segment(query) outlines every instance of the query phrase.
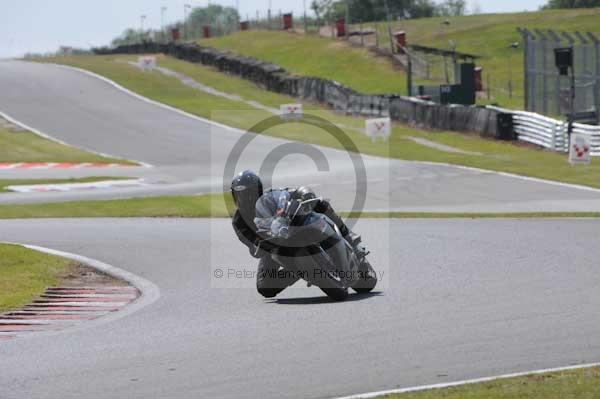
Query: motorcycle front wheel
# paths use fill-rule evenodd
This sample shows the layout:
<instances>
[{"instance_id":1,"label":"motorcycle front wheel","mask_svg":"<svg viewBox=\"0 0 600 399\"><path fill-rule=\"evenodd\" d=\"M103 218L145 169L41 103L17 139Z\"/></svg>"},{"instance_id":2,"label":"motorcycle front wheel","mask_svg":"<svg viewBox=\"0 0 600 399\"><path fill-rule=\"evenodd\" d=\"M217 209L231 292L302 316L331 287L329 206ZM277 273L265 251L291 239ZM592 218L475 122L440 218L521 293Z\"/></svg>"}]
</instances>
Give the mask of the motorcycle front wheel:
<instances>
[{"instance_id":1,"label":"motorcycle front wheel","mask_svg":"<svg viewBox=\"0 0 600 399\"><path fill-rule=\"evenodd\" d=\"M360 294L365 294L371 292L375 287L378 281L376 272L373 268L369 263L365 261L365 262L361 267L362 276L360 280L351 288L355 291Z\"/></svg>"},{"instance_id":2,"label":"motorcycle front wheel","mask_svg":"<svg viewBox=\"0 0 600 399\"><path fill-rule=\"evenodd\" d=\"M336 288L321 288L322 291L330 298L336 301L344 301L349 296L348 289Z\"/></svg>"}]
</instances>

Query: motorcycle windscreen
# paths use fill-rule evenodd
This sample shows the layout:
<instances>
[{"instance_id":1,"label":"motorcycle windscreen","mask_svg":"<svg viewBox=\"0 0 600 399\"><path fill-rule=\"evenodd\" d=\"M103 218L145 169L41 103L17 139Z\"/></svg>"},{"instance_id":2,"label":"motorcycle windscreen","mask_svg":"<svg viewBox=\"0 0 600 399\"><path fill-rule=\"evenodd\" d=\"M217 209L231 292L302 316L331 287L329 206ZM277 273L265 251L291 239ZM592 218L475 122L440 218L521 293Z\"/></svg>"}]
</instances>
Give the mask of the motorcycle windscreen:
<instances>
[{"instance_id":1,"label":"motorcycle windscreen","mask_svg":"<svg viewBox=\"0 0 600 399\"><path fill-rule=\"evenodd\" d=\"M262 195L256 203L255 210L255 217L254 222L259 230L264 231L270 231L272 223L285 211L288 202L290 198L289 192L282 190L273 190Z\"/></svg>"}]
</instances>

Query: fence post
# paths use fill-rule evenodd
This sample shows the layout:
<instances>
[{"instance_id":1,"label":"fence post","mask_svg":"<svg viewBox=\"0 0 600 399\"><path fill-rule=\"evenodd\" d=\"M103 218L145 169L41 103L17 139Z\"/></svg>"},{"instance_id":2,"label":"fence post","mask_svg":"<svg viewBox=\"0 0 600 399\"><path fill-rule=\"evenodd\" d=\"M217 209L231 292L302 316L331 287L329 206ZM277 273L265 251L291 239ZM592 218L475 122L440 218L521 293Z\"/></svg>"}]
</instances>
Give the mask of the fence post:
<instances>
[{"instance_id":1,"label":"fence post","mask_svg":"<svg viewBox=\"0 0 600 399\"><path fill-rule=\"evenodd\" d=\"M527 111L531 111L530 92L530 81L529 62L529 58L531 50L530 47L530 40L529 35L525 34L524 36L524 95L525 99L524 104L526 106L523 108Z\"/></svg>"},{"instance_id":2,"label":"fence post","mask_svg":"<svg viewBox=\"0 0 600 399\"><path fill-rule=\"evenodd\" d=\"M377 23L375 21L374 25L375 29L375 41L376 47L378 50L379 46L379 32Z\"/></svg>"},{"instance_id":3,"label":"fence post","mask_svg":"<svg viewBox=\"0 0 600 399\"><path fill-rule=\"evenodd\" d=\"M600 42L597 38L595 41L596 55L596 85L595 89L596 115L597 121L600 125Z\"/></svg>"},{"instance_id":4,"label":"fence post","mask_svg":"<svg viewBox=\"0 0 600 399\"><path fill-rule=\"evenodd\" d=\"M395 52L394 41L390 22L388 22L387 28L389 40L390 40L390 49L392 54L396 53Z\"/></svg>"},{"instance_id":5,"label":"fence post","mask_svg":"<svg viewBox=\"0 0 600 399\"><path fill-rule=\"evenodd\" d=\"M523 62L524 74L524 87L523 85L524 93L524 109L526 110L530 109L528 107L528 54L529 44L527 30L519 27L517 30L520 34L522 38L524 54L523 53L524 64Z\"/></svg>"},{"instance_id":6,"label":"fence post","mask_svg":"<svg viewBox=\"0 0 600 399\"><path fill-rule=\"evenodd\" d=\"M345 39L348 40L349 40L350 36L349 37L350 19L349 2L346 2L345 19L344 23L345 27Z\"/></svg>"},{"instance_id":7,"label":"fence post","mask_svg":"<svg viewBox=\"0 0 600 399\"><path fill-rule=\"evenodd\" d=\"M548 81L547 74L543 72L542 77L542 95L543 99L542 108L542 113L547 116L549 112L548 105L549 98L548 93ZM540 35L541 38L542 60L544 67L547 63L547 51L548 45L547 47L548 41L546 37Z\"/></svg>"},{"instance_id":8,"label":"fence post","mask_svg":"<svg viewBox=\"0 0 600 399\"><path fill-rule=\"evenodd\" d=\"M588 35L593 42L594 43L596 60L596 70L595 95L595 101L597 120L600 124L600 41L593 33L588 33Z\"/></svg>"},{"instance_id":9,"label":"fence post","mask_svg":"<svg viewBox=\"0 0 600 399\"><path fill-rule=\"evenodd\" d=\"M364 46L364 41L363 28L363 24L362 19L359 20L360 32L360 36L361 46Z\"/></svg>"},{"instance_id":10,"label":"fence post","mask_svg":"<svg viewBox=\"0 0 600 399\"><path fill-rule=\"evenodd\" d=\"M413 75L412 77L413 71L412 58L410 53L407 50L406 54L407 60L407 92L409 97L413 97Z\"/></svg>"},{"instance_id":11,"label":"fence post","mask_svg":"<svg viewBox=\"0 0 600 399\"><path fill-rule=\"evenodd\" d=\"M535 49L532 41L535 40L535 36L526 28L517 28L522 37L524 45L524 102L526 111L535 111L535 100L531 95L535 96L535 81L536 77L535 62Z\"/></svg>"}]
</instances>

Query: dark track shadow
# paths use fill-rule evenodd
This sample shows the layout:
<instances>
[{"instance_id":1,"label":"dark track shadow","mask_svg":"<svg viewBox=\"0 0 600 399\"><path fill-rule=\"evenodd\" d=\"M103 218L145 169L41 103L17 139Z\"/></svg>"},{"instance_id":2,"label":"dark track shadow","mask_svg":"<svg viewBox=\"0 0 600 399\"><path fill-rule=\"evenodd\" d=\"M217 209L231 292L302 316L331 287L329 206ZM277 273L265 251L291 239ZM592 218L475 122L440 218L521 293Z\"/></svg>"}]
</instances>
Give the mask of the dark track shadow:
<instances>
[{"instance_id":1,"label":"dark track shadow","mask_svg":"<svg viewBox=\"0 0 600 399\"><path fill-rule=\"evenodd\" d=\"M273 299L270 303L274 304L283 305L310 305L319 304L334 303L338 302L341 303L359 301L365 300L369 298L383 295L383 293L379 291L369 293L365 294L351 294L346 300L342 301L336 301L328 297L324 293L322 296L314 297L290 298Z\"/></svg>"}]
</instances>

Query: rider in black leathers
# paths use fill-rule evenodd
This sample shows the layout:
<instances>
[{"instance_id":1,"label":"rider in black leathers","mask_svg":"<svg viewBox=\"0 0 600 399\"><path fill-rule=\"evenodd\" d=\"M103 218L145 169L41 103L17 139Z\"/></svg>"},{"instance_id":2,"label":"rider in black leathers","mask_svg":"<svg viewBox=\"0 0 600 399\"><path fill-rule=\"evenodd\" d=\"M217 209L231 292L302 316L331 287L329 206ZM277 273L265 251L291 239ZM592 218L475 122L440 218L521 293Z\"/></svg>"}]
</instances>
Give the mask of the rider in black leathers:
<instances>
[{"instance_id":1,"label":"rider in black leathers","mask_svg":"<svg viewBox=\"0 0 600 399\"><path fill-rule=\"evenodd\" d=\"M260 258L257 275L257 291L266 298L274 297L286 288L296 282L298 278L287 273L277 273L280 267L272 258L270 254L278 248L272 243L261 241L261 237L257 233L257 228L254 223L256 202L263 194L263 187L260 178L251 171L243 171L232 180L231 190L234 201L238 209L233 217L232 224L235 232L241 242L247 246L252 257ZM353 247L357 248L360 242L360 237L352 232L335 212L327 200L320 200L314 206L313 211L324 214L336 224L343 236ZM289 192L291 198L303 200L315 198L315 194L309 189L305 187L294 189L281 189Z\"/></svg>"}]
</instances>

